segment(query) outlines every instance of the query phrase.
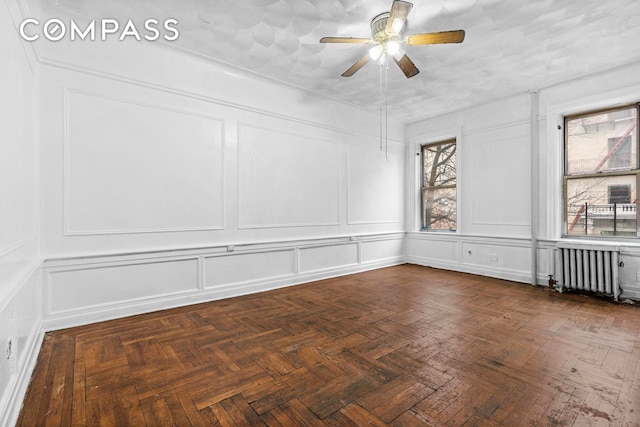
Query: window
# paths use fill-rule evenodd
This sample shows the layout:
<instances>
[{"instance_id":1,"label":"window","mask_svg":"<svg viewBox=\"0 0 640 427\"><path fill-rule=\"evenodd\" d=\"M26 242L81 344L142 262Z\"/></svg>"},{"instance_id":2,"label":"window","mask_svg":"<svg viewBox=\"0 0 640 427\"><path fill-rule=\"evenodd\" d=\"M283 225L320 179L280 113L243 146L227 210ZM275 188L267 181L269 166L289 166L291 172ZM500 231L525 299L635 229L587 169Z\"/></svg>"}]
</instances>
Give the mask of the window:
<instances>
[{"instance_id":1,"label":"window","mask_svg":"<svg viewBox=\"0 0 640 427\"><path fill-rule=\"evenodd\" d=\"M422 230L439 231L455 231L457 227L456 153L456 141L454 139L421 146L422 162Z\"/></svg>"},{"instance_id":2,"label":"window","mask_svg":"<svg viewBox=\"0 0 640 427\"><path fill-rule=\"evenodd\" d=\"M638 237L637 194L640 172L638 157L639 150L638 117L639 108L637 104L618 108L572 116L565 118L565 146L564 201L565 235L598 237L617 236Z\"/></svg>"}]
</instances>

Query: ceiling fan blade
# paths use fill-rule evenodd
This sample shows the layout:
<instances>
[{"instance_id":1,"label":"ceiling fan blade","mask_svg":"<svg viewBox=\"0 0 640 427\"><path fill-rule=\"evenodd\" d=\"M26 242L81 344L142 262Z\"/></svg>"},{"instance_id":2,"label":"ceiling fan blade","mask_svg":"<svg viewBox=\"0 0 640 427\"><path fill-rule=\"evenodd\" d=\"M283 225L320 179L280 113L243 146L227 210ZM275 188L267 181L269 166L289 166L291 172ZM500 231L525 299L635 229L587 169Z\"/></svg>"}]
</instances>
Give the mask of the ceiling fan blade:
<instances>
[{"instance_id":1,"label":"ceiling fan blade","mask_svg":"<svg viewBox=\"0 0 640 427\"><path fill-rule=\"evenodd\" d=\"M391 35L395 35L399 34L403 27L408 15L412 8L413 4L409 2L400 0L394 0L392 6L385 30L387 34ZM402 27L398 24L394 25L394 21L399 20L402 22Z\"/></svg>"},{"instance_id":2,"label":"ceiling fan blade","mask_svg":"<svg viewBox=\"0 0 640 427\"><path fill-rule=\"evenodd\" d=\"M399 67L407 78L411 78L419 73L419 71L411 59L405 54L398 60L394 55L394 60Z\"/></svg>"},{"instance_id":3,"label":"ceiling fan blade","mask_svg":"<svg viewBox=\"0 0 640 427\"><path fill-rule=\"evenodd\" d=\"M373 42L371 39L367 38L342 37L324 37L320 39L320 43L348 43L365 44Z\"/></svg>"},{"instance_id":4,"label":"ceiling fan blade","mask_svg":"<svg viewBox=\"0 0 640 427\"><path fill-rule=\"evenodd\" d=\"M340 75L343 77L350 77L354 74L365 65L366 65L370 58L370 56L368 52L366 55L359 60L348 69Z\"/></svg>"},{"instance_id":5,"label":"ceiling fan blade","mask_svg":"<svg viewBox=\"0 0 640 427\"><path fill-rule=\"evenodd\" d=\"M455 31L450 31L430 33L424 33L411 35L406 38L406 43L409 45L421 45L436 44L457 43L461 43L465 37L465 30L453 30Z\"/></svg>"}]
</instances>

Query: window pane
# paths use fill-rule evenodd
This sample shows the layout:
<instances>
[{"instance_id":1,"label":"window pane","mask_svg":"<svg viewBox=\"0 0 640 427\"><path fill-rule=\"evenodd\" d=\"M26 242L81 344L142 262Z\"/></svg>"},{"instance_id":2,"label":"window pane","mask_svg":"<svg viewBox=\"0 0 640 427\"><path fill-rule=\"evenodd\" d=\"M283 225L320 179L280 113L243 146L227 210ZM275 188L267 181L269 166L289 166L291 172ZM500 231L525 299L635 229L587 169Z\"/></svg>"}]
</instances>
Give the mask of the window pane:
<instances>
[{"instance_id":1,"label":"window pane","mask_svg":"<svg viewBox=\"0 0 640 427\"><path fill-rule=\"evenodd\" d=\"M604 236L614 235L621 236L636 236L637 215L636 214L637 203L636 175L597 178L571 179L567 180L567 235L581 235Z\"/></svg>"},{"instance_id":2,"label":"window pane","mask_svg":"<svg viewBox=\"0 0 640 427\"><path fill-rule=\"evenodd\" d=\"M424 180L423 187L446 186L456 186L456 143L455 142L433 145L423 146L423 152Z\"/></svg>"},{"instance_id":3,"label":"window pane","mask_svg":"<svg viewBox=\"0 0 640 427\"><path fill-rule=\"evenodd\" d=\"M423 222L422 226L423 230L432 230L455 231L457 227L457 213L456 188L447 188L443 189L433 188L425 188L423 191Z\"/></svg>"},{"instance_id":4,"label":"window pane","mask_svg":"<svg viewBox=\"0 0 640 427\"><path fill-rule=\"evenodd\" d=\"M612 171L624 169L634 169L638 167L636 146L637 136L637 107L633 107L624 109L588 115L566 120L567 139L566 144L566 175Z\"/></svg>"}]
</instances>

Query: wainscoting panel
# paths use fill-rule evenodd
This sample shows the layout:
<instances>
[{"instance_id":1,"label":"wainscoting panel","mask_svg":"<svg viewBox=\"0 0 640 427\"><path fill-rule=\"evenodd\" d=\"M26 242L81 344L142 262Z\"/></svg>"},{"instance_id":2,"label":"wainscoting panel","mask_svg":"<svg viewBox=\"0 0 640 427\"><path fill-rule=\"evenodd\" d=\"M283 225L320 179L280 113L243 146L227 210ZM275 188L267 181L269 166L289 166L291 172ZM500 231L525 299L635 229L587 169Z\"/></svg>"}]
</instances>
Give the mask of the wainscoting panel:
<instances>
[{"instance_id":1,"label":"wainscoting panel","mask_svg":"<svg viewBox=\"0 0 640 427\"><path fill-rule=\"evenodd\" d=\"M176 248L171 250L99 255L86 257L51 259L44 261L45 305L44 330L53 330L174 307L269 290L336 276L404 263L404 233L386 233L382 234L254 243L243 243L231 246L214 246L202 248Z\"/></svg>"},{"instance_id":2,"label":"wainscoting panel","mask_svg":"<svg viewBox=\"0 0 640 427\"><path fill-rule=\"evenodd\" d=\"M168 261L152 260L142 263L123 265L106 265L82 266L75 268L55 270L50 272L46 285L46 291L48 298L47 314L57 314L80 309L85 309L96 306L102 306L142 299L151 299L168 295L198 290L198 264L197 259L183 259L185 260Z\"/></svg>"},{"instance_id":3,"label":"wainscoting panel","mask_svg":"<svg viewBox=\"0 0 640 427\"><path fill-rule=\"evenodd\" d=\"M345 244L305 248L300 250L300 272L309 272L320 271L338 267L342 267L351 265L358 264L358 244Z\"/></svg>"},{"instance_id":4,"label":"wainscoting panel","mask_svg":"<svg viewBox=\"0 0 640 427\"><path fill-rule=\"evenodd\" d=\"M429 236L426 239L423 235L417 234L416 236L410 237L406 241L407 249L407 255L410 257L417 257L422 259L454 264L458 263L459 253L459 245L457 239L450 239L438 238L438 236Z\"/></svg>"},{"instance_id":5,"label":"wainscoting panel","mask_svg":"<svg viewBox=\"0 0 640 427\"><path fill-rule=\"evenodd\" d=\"M65 113L65 235L81 234L90 235L120 233L223 229L223 160L222 144L223 122L213 117L125 99L111 98L105 95L67 89Z\"/></svg>"},{"instance_id":6,"label":"wainscoting panel","mask_svg":"<svg viewBox=\"0 0 640 427\"><path fill-rule=\"evenodd\" d=\"M205 288L212 288L219 286L260 280L266 281L294 275L296 267L295 251L288 249L277 251L232 254L205 258Z\"/></svg>"},{"instance_id":7,"label":"wainscoting panel","mask_svg":"<svg viewBox=\"0 0 640 427\"><path fill-rule=\"evenodd\" d=\"M246 124L238 124L238 228L261 228L340 225L341 143L314 138Z\"/></svg>"},{"instance_id":8,"label":"wainscoting panel","mask_svg":"<svg viewBox=\"0 0 640 427\"><path fill-rule=\"evenodd\" d=\"M12 421L17 418L32 372L36 362L44 334L42 330L42 277L39 260L27 269L25 275L15 280L15 291L0 300L0 426L7 427L14 425Z\"/></svg>"},{"instance_id":9,"label":"wainscoting panel","mask_svg":"<svg viewBox=\"0 0 640 427\"><path fill-rule=\"evenodd\" d=\"M404 254L405 250L405 246L404 239L387 239L389 240L363 241L361 244L361 263L374 262L385 259L392 259L397 258L399 254Z\"/></svg>"},{"instance_id":10,"label":"wainscoting panel","mask_svg":"<svg viewBox=\"0 0 640 427\"><path fill-rule=\"evenodd\" d=\"M510 239L457 235L441 236L418 232L407 234L407 261L411 263L499 278L526 283L531 282L530 268L531 252L529 239Z\"/></svg>"}]
</instances>

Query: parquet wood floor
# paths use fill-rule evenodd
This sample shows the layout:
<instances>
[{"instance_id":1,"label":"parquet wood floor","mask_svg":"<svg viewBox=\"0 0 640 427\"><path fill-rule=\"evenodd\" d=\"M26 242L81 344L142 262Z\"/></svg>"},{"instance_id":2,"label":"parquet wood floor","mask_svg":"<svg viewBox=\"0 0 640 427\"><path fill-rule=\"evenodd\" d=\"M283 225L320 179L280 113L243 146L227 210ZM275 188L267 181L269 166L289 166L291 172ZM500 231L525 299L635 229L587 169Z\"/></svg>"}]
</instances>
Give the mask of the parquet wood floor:
<instances>
[{"instance_id":1,"label":"parquet wood floor","mask_svg":"<svg viewBox=\"0 0 640 427\"><path fill-rule=\"evenodd\" d=\"M404 265L267 292L47 333L18 422L18 426L254 426L636 426L640 426L640 308L578 295L558 294L540 287L410 265Z\"/></svg>"}]
</instances>

